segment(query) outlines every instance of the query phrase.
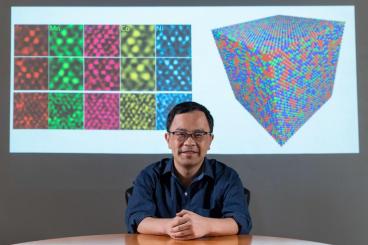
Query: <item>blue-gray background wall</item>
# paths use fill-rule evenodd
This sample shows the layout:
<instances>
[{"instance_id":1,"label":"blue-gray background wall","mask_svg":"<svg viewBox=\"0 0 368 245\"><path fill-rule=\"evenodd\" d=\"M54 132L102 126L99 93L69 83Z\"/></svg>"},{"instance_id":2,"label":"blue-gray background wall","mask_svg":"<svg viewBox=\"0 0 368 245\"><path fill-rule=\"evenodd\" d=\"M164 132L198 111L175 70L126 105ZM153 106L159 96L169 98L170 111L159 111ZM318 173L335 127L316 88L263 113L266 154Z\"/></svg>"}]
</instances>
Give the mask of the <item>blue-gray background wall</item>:
<instances>
[{"instance_id":1,"label":"blue-gray background wall","mask_svg":"<svg viewBox=\"0 0 368 245\"><path fill-rule=\"evenodd\" d=\"M17 1L1 0L0 7L0 159L0 244L4 244L66 236L126 232L123 221L125 206L123 195L125 189L130 186L138 171L149 163L160 159L164 155L122 155L78 154L9 154L10 24L10 5L48 5L52 6L59 5L111 6L118 5L252 5L355 5L356 9L358 92L359 110L360 154L310 155L231 155L211 156L227 163L238 171L243 181L252 192L252 198L250 207L254 222L253 234L288 237L318 241L328 243L350 245L359 244L364 245L368 244L367 230L368 226L368 144L367 140L368 118L368 55L367 29L368 17L368 3L363 0L355 1L312 0L308 1L191 1L149 1L57 0L53 1L29 0Z\"/></svg>"}]
</instances>

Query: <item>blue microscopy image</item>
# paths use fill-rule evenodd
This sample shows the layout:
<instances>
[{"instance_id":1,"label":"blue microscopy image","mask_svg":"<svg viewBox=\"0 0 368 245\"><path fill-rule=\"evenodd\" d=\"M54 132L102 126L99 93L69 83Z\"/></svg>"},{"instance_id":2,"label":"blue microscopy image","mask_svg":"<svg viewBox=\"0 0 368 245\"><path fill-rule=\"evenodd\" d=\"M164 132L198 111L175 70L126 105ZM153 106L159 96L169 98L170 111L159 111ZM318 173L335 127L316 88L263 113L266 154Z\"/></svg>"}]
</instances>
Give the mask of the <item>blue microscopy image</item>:
<instances>
[{"instance_id":1,"label":"blue microscopy image","mask_svg":"<svg viewBox=\"0 0 368 245\"><path fill-rule=\"evenodd\" d=\"M156 25L156 57L191 57L191 25Z\"/></svg>"},{"instance_id":2,"label":"blue microscopy image","mask_svg":"<svg viewBox=\"0 0 368 245\"><path fill-rule=\"evenodd\" d=\"M156 68L157 90L160 91L192 91L191 66L191 59L185 58L158 58L156 62Z\"/></svg>"},{"instance_id":3,"label":"blue microscopy image","mask_svg":"<svg viewBox=\"0 0 368 245\"><path fill-rule=\"evenodd\" d=\"M191 101L192 99L192 95L190 94L176 93L163 93L159 94L156 94L156 129L159 130L166 130L166 119L169 112L176 104L186 101Z\"/></svg>"}]
</instances>

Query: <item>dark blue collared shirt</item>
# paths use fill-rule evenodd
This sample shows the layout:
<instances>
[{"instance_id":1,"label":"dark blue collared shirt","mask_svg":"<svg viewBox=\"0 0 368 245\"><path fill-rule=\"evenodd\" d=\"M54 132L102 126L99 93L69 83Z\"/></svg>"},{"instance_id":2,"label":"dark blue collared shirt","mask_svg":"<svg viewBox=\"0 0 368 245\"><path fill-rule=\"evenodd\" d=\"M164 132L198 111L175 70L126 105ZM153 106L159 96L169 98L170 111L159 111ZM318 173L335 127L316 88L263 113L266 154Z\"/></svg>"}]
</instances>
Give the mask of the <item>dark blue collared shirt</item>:
<instances>
[{"instance_id":1,"label":"dark blue collared shirt","mask_svg":"<svg viewBox=\"0 0 368 245\"><path fill-rule=\"evenodd\" d=\"M133 195L130 197L125 217L129 233L135 233L140 222L146 217L167 218L175 217L177 213L184 209L192 211L202 216L216 218L232 217L238 224L240 234L248 234L252 227L251 219L246 201L242 183L237 173L231 168L222 163L215 160L205 158L199 174L194 178L190 186L186 188L181 184L174 170L173 159L164 159L148 166L139 174L134 183Z\"/></svg>"}]
</instances>

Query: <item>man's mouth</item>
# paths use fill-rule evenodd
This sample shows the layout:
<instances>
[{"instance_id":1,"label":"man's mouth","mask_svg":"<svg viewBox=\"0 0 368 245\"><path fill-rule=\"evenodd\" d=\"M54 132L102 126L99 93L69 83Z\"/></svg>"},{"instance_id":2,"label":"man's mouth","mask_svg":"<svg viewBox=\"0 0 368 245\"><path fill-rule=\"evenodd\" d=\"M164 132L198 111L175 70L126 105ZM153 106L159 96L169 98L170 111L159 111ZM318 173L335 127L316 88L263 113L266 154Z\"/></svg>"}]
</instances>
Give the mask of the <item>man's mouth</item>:
<instances>
[{"instance_id":1,"label":"man's mouth","mask_svg":"<svg viewBox=\"0 0 368 245\"><path fill-rule=\"evenodd\" d=\"M179 151L179 153L188 154L195 154L200 153L198 151L194 150L183 150Z\"/></svg>"}]
</instances>

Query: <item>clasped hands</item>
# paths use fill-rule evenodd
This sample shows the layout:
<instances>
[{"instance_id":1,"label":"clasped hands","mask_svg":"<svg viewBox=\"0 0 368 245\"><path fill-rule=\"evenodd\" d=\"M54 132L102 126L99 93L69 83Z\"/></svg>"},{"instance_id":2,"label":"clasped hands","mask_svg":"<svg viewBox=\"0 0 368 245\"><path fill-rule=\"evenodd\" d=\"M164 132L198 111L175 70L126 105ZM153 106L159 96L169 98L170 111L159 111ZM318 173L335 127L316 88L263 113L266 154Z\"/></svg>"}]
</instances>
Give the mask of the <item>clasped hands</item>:
<instances>
[{"instance_id":1,"label":"clasped hands","mask_svg":"<svg viewBox=\"0 0 368 245\"><path fill-rule=\"evenodd\" d=\"M193 212L187 210L183 210L176 214L176 216L171 221L167 223L166 232L171 238L181 240L186 240L198 238L205 236L209 233L209 229L207 220L208 218L199 215Z\"/></svg>"}]
</instances>

